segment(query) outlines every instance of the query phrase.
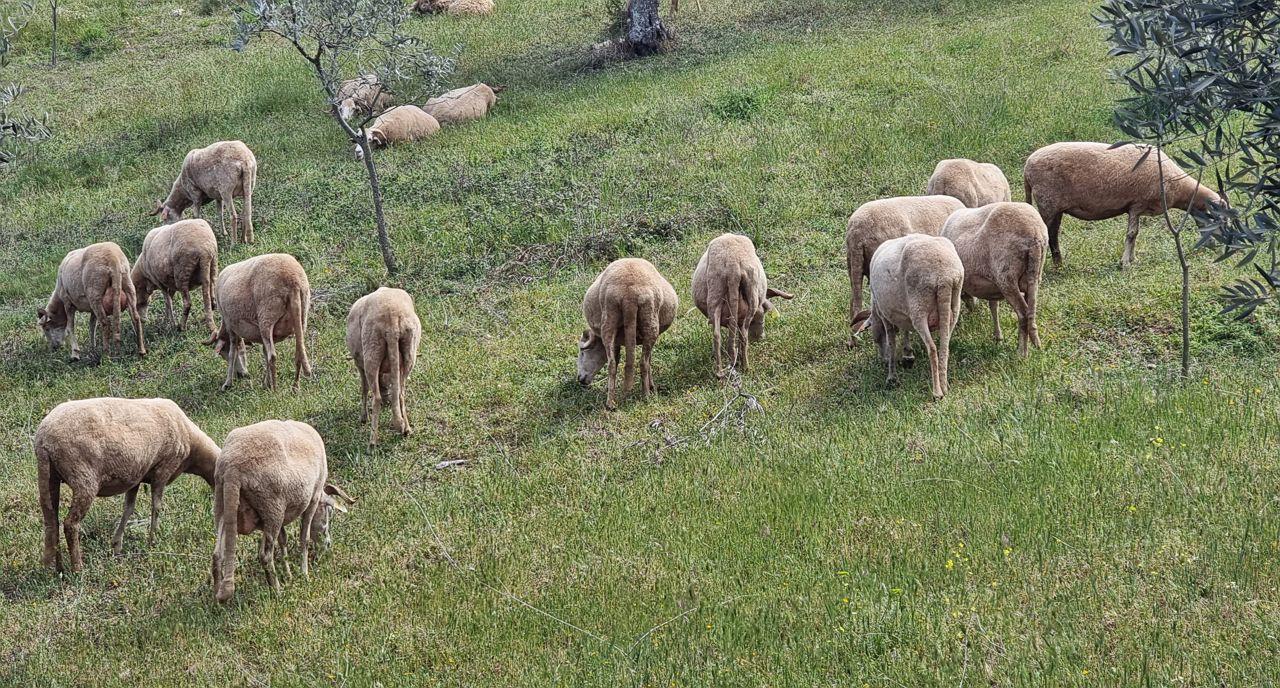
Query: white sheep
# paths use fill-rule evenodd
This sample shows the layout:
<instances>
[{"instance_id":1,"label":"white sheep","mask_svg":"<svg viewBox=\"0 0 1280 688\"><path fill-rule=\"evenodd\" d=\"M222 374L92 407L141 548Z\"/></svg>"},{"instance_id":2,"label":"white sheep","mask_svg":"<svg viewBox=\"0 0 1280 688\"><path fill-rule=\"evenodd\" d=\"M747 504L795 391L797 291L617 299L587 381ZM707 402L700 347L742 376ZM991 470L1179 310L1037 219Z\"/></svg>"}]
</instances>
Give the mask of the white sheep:
<instances>
[{"instance_id":1,"label":"white sheep","mask_svg":"<svg viewBox=\"0 0 1280 688\"><path fill-rule=\"evenodd\" d=\"M441 125L430 115L415 105L398 105L379 116L365 132L371 147L380 147L402 142L412 141L428 137L439 131ZM364 154L359 144L355 144L355 156L357 160L363 160Z\"/></svg>"},{"instance_id":2,"label":"white sheep","mask_svg":"<svg viewBox=\"0 0 1280 688\"><path fill-rule=\"evenodd\" d=\"M146 350L141 319L137 307L137 297L130 275L129 263L120 247L112 242L102 242L69 252L59 266L54 290L46 306L37 310L38 322L53 351L60 348L64 340L68 340L71 361L79 360L80 355L75 336L75 314L82 311L90 314L90 347L97 348L97 324L101 322L104 353L109 356L112 342L118 345L121 339L121 311L128 311L135 329L139 356L145 356Z\"/></svg>"},{"instance_id":3,"label":"white sheep","mask_svg":"<svg viewBox=\"0 0 1280 688\"><path fill-rule=\"evenodd\" d=\"M496 91L482 82L472 85L452 90L427 101L422 107L425 112L433 117L442 125L459 124L483 118L496 103Z\"/></svg>"},{"instance_id":4,"label":"white sheep","mask_svg":"<svg viewBox=\"0 0 1280 688\"><path fill-rule=\"evenodd\" d=\"M487 15L493 13L495 6L494 0L415 0L413 9L418 12L430 14L445 13L455 15Z\"/></svg>"},{"instance_id":5,"label":"white sheep","mask_svg":"<svg viewBox=\"0 0 1280 688\"><path fill-rule=\"evenodd\" d=\"M773 307L770 298L790 299L793 295L768 287L764 269L750 238L742 235L726 233L712 240L697 264L692 280L692 289L696 306L711 322L713 333L713 359L715 376L723 377L721 350L721 324L727 325L731 334L731 352L735 361L740 360L743 373L748 369L748 344L763 337L764 317Z\"/></svg>"},{"instance_id":6,"label":"white sheep","mask_svg":"<svg viewBox=\"0 0 1280 688\"><path fill-rule=\"evenodd\" d=\"M44 524L43 565L62 572L58 525L61 484L69 485L73 494L64 525L72 571L79 571L83 565L79 526L95 498L125 494L124 511L110 542L116 555L122 550L124 530L133 513L140 484L150 484L151 508L147 545L153 544L160 508L160 502L166 486L183 473L192 473L213 485L216 462L220 451L216 444L192 422L175 403L167 399L94 398L62 403L51 411L36 428L34 443L37 465L39 498Z\"/></svg>"},{"instance_id":7,"label":"white sheep","mask_svg":"<svg viewBox=\"0 0 1280 688\"><path fill-rule=\"evenodd\" d=\"M391 94L386 92L376 74L368 74L342 82L337 90L335 99L339 114L343 120L347 120L357 112L369 115L380 113L391 105L393 98Z\"/></svg>"},{"instance_id":8,"label":"white sheep","mask_svg":"<svg viewBox=\"0 0 1280 688\"><path fill-rule=\"evenodd\" d=\"M228 364L227 377L222 389L228 390L235 377L247 375L246 343L262 343L265 358L264 385L270 389L276 389L276 343L291 336L295 337L295 372L294 389L298 390L302 374L310 376L312 372L305 345L305 338L311 298L308 278L305 271L294 257L286 254L265 254L225 267L218 277L215 290L217 307L221 317L221 327L210 340L216 351Z\"/></svg>"},{"instance_id":9,"label":"white sheep","mask_svg":"<svg viewBox=\"0 0 1280 688\"><path fill-rule=\"evenodd\" d=\"M137 294L137 306L144 316L153 291L160 290L165 298L166 322L171 327L174 322L173 301L175 293L182 293L185 304L179 330L185 330L191 310L190 287L201 286L206 324L211 331L215 329L213 317L213 290L218 270L218 248L216 236L208 223L201 219L192 219L161 226L150 230L144 240L142 249L132 269L131 280Z\"/></svg>"},{"instance_id":10,"label":"white sheep","mask_svg":"<svg viewBox=\"0 0 1280 688\"><path fill-rule=\"evenodd\" d=\"M377 445L380 412L384 397L391 403L394 430L404 435L413 432L407 416L405 386L415 364L421 333L421 325L411 296L403 290L383 287L357 300L347 316L346 342L360 377L361 387L360 422L368 420L370 395L372 398L372 426L370 444Z\"/></svg>"},{"instance_id":11,"label":"white sheep","mask_svg":"<svg viewBox=\"0 0 1280 688\"><path fill-rule=\"evenodd\" d=\"M966 159L947 159L939 162L929 180L926 193L930 195L947 195L959 199L966 207L975 208L997 202L1006 202L1011 200L1010 186L1002 170L994 164L977 162Z\"/></svg>"},{"instance_id":12,"label":"white sheep","mask_svg":"<svg viewBox=\"0 0 1280 688\"><path fill-rule=\"evenodd\" d=\"M168 197L160 201L150 215L159 215L163 223L172 224L180 220L185 209L192 206L195 217L200 218L202 205L216 201L223 234L227 234L224 210L229 210L232 219L231 246L235 245L237 232L243 230L243 242L250 243L254 240L252 217L252 198L256 185L257 161L252 151L239 140L217 142L206 147L192 150L186 155L179 175L173 184ZM234 201L235 196L243 198L243 224L241 228Z\"/></svg>"}]
</instances>

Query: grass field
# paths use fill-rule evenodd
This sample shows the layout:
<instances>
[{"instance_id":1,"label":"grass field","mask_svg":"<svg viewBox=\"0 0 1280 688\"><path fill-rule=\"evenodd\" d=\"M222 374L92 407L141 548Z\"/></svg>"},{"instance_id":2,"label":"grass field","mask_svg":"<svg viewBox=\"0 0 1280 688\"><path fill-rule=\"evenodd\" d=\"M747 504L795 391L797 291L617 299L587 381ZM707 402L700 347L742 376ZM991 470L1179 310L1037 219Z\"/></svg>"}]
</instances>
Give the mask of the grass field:
<instances>
[{"instance_id":1,"label":"grass field","mask_svg":"<svg viewBox=\"0 0 1280 688\"><path fill-rule=\"evenodd\" d=\"M348 305L384 281L362 175L307 73L288 48L262 41L242 55L228 50L229 18L216 2L87 0L63 8L64 59L47 67L48 26L34 22L3 75L31 85L26 108L53 111L55 133L0 185L0 685L409 685L582 686L1267 685L1280 681L1280 558L1276 316L1268 310L1246 324L1220 318L1214 292L1234 274L1206 251L1193 255L1194 375L1176 378L1177 276L1171 239L1147 222L1132 271L1118 271L1124 222L1064 223L1065 268L1047 268L1039 318L1045 348L1020 361L1011 341L992 343L985 308L963 318L953 344L951 394L930 402L925 365L889 389L870 343L845 349L844 219L858 204L876 197L920 193L937 158L968 157L1000 163L1021 195L1021 163L1034 148L1059 140L1113 140L1108 57L1088 0L707 0L682 2L677 52L599 71L581 70L580 54L605 24L603 1L503 0L491 19L423 18L414 28L444 49L463 46L451 87L481 80L508 86L493 117L380 155L394 240L426 330L408 404L418 433L370 451L356 418L358 383L341 338ZM41 527L30 438L41 417L62 400L103 395L172 397L218 442L233 428L275 416L311 422L327 440L331 476L359 498L310 576L271 594L255 558L257 537L242 539L236 601L220 608L206 579L213 542L210 490L188 476L169 488L157 546L145 548L145 528L130 528L121 558L108 545L122 500L99 500L85 521L86 569L61 579L39 567ZM111 239L134 257L186 150L232 137L247 141L260 159L255 245L222 251L222 266L260 252L289 251L308 269L315 294L310 341L316 376L297 393L264 391L255 377L219 393L225 369L195 327L185 335L148 324L149 356L72 364L46 347L34 320L66 250ZM626 254L650 258L680 292L681 314L654 354L658 397L604 412L602 382L584 390L572 379L582 292L607 261ZM752 236L774 284L797 293L771 320L739 389L759 399L761 414L710 374L710 331L693 307L688 278L707 240L727 230ZM433 470L432 465L466 458L462 470Z\"/></svg>"}]
</instances>

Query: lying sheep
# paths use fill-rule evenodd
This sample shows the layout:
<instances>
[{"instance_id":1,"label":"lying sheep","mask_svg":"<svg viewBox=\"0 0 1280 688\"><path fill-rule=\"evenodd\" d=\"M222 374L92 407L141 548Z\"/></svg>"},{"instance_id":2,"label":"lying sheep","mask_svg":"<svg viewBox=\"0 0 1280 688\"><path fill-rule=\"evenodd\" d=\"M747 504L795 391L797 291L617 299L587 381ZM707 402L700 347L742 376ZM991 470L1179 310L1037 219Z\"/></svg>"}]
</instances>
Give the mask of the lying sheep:
<instances>
[{"instance_id":1,"label":"lying sheep","mask_svg":"<svg viewBox=\"0 0 1280 688\"><path fill-rule=\"evenodd\" d=\"M765 314L773 308L770 298L793 298L790 294L768 287L764 269L751 240L746 236L726 233L712 240L697 265L692 280L695 305L711 321L713 332L713 356L715 376L723 377L721 353L721 323L727 324L731 333L731 351L736 362L740 355L742 372L748 369L748 346L750 341L758 341L763 335Z\"/></svg>"},{"instance_id":2,"label":"lying sheep","mask_svg":"<svg viewBox=\"0 0 1280 688\"><path fill-rule=\"evenodd\" d=\"M391 94L383 90L383 86L375 74L368 74L341 83L335 97L339 114L343 120L349 120L357 111L367 116L382 112L391 105L393 98Z\"/></svg>"},{"instance_id":3,"label":"lying sheep","mask_svg":"<svg viewBox=\"0 0 1280 688\"><path fill-rule=\"evenodd\" d=\"M989 301L996 342L1002 338L997 307L1001 299L1007 301L1017 314L1019 333L1018 353L1025 356L1028 342L1039 348L1041 344L1036 325L1036 298L1048 240L1047 228L1035 208L1025 203L1001 202L978 208L958 211L949 218L940 235L952 241L964 267L964 291L966 295Z\"/></svg>"},{"instance_id":4,"label":"lying sheep","mask_svg":"<svg viewBox=\"0 0 1280 688\"><path fill-rule=\"evenodd\" d=\"M60 404L43 419L35 431L34 448L37 459L39 498L44 523L43 566L63 571L58 528L60 491L63 482L70 486L73 498L63 526L73 572L83 568L79 526L95 498L125 494L124 512L111 540L114 554L121 553L124 532L133 511L140 484L150 484L151 505L148 545L153 543L160 510L160 502L166 486L183 473L192 473L213 485L216 462L220 451L216 444L192 422L175 403L167 399L94 398Z\"/></svg>"},{"instance_id":5,"label":"lying sheep","mask_svg":"<svg viewBox=\"0 0 1280 688\"><path fill-rule=\"evenodd\" d=\"M416 106L410 105L401 105L392 108L377 118L366 132L370 146L379 147L428 137L439 131L440 125L432 116ZM360 145L355 144L355 156L357 160L363 160L364 155Z\"/></svg>"},{"instance_id":6,"label":"lying sheep","mask_svg":"<svg viewBox=\"0 0 1280 688\"><path fill-rule=\"evenodd\" d=\"M211 201L216 201L223 234L227 234L224 210L229 209L232 220L230 243L234 247L240 219L235 208L234 197L239 196L243 199L243 242L250 243L254 240L252 218L252 197L256 184L257 163L254 154L242 141L220 141L204 148L191 150L186 156L179 175L173 184L168 197L158 202L151 215L160 215L161 221L167 224L177 223L186 208L192 207L195 217L199 218L202 206Z\"/></svg>"},{"instance_id":7,"label":"lying sheep","mask_svg":"<svg viewBox=\"0 0 1280 688\"><path fill-rule=\"evenodd\" d=\"M963 203L952 196L897 197L871 201L860 206L848 219L846 242L848 276L851 284L850 327L854 326L854 317L863 310L863 279L869 276L869 266L872 256L883 242L913 233L936 235L952 212L964 207ZM851 335L848 345L853 346L854 340Z\"/></svg>"},{"instance_id":8,"label":"lying sheep","mask_svg":"<svg viewBox=\"0 0 1280 688\"><path fill-rule=\"evenodd\" d=\"M927 195L947 195L960 200L966 207L975 208L997 202L1006 202L1011 200L1010 186L1005 176L999 167L993 164L976 162L968 159L947 159L939 162L928 182Z\"/></svg>"},{"instance_id":9,"label":"lying sheep","mask_svg":"<svg viewBox=\"0 0 1280 688\"><path fill-rule=\"evenodd\" d=\"M144 316L153 291L160 290L165 298L166 324L172 326L174 322L173 302L174 294L179 292L184 296L185 304L179 329L185 331L191 309L190 287L196 286L202 287L206 326L214 331L213 308L213 291L218 269L218 247L216 237L210 225L202 219L180 221L152 229L144 239L142 250L133 266L131 281L137 294L137 307Z\"/></svg>"},{"instance_id":10,"label":"lying sheep","mask_svg":"<svg viewBox=\"0 0 1280 688\"><path fill-rule=\"evenodd\" d=\"M494 0L415 0L413 10L422 13L430 14L445 13L456 15L487 15L493 13L495 6Z\"/></svg>"},{"instance_id":11,"label":"lying sheep","mask_svg":"<svg viewBox=\"0 0 1280 688\"><path fill-rule=\"evenodd\" d=\"M585 330L579 342L577 373L579 383L589 385L599 370L608 363L607 409L616 410L616 384L619 349L626 347L624 391L629 391L634 380L634 350L637 344L643 347L641 364L642 380L645 397L656 391L652 381L651 354L659 335L667 330L674 320L678 307L678 297L669 282L646 259L624 258L613 262L599 275L587 291L582 307L589 329Z\"/></svg>"},{"instance_id":12,"label":"lying sheep","mask_svg":"<svg viewBox=\"0 0 1280 688\"><path fill-rule=\"evenodd\" d=\"M304 344L310 304L309 280L302 267L294 257L286 254L264 254L226 267L218 277L216 285L217 307L221 316L221 327L209 341L228 364L227 377L222 389L229 389L234 377L247 375L246 343L262 343L265 358L264 385L270 389L276 388L276 353L275 344L291 336L295 337L295 372L294 389L298 390L301 374L310 377L312 371Z\"/></svg>"},{"instance_id":13,"label":"lying sheep","mask_svg":"<svg viewBox=\"0 0 1280 688\"><path fill-rule=\"evenodd\" d=\"M854 335L870 327L881 357L886 363L889 383L897 382L896 367L898 356L896 337L899 330L914 328L923 342L930 358L932 395L940 400L948 390L949 337L958 319L965 270L953 244L948 239L921 234L911 234L883 243L871 258L870 283L873 294L872 307L857 314L854 319ZM931 334L937 331L938 341L936 347Z\"/></svg>"},{"instance_id":14,"label":"lying sheep","mask_svg":"<svg viewBox=\"0 0 1280 688\"><path fill-rule=\"evenodd\" d=\"M353 305L347 318L346 342L359 374L361 385L360 422L368 420L369 398L372 394L373 418L370 445L378 444L378 423L384 395L391 404L394 430L404 435L411 434L405 403L405 384L414 366L421 336L421 325L411 296L403 290L383 287L357 300Z\"/></svg>"},{"instance_id":15,"label":"lying sheep","mask_svg":"<svg viewBox=\"0 0 1280 688\"><path fill-rule=\"evenodd\" d=\"M473 85L452 90L429 100L421 107L425 112L433 117L442 125L459 124L483 118L496 103L496 93L494 89L483 83Z\"/></svg>"},{"instance_id":16,"label":"lying sheep","mask_svg":"<svg viewBox=\"0 0 1280 688\"><path fill-rule=\"evenodd\" d=\"M1056 266L1062 264L1058 235L1063 213L1085 221L1102 220L1128 214L1128 227L1121 265L1126 268L1133 262L1140 217L1162 214L1165 206L1160 183L1163 176L1167 207L1193 212L1205 211L1214 206L1225 206L1229 203L1224 195L1200 184L1166 156L1161 157L1162 165L1157 165L1157 154L1151 147L1130 144L1114 148L1105 143L1065 142L1050 145L1037 150L1028 158L1024 168L1024 188L1027 203L1034 203L1047 227L1050 249Z\"/></svg>"},{"instance_id":17,"label":"lying sheep","mask_svg":"<svg viewBox=\"0 0 1280 688\"><path fill-rule=\"evenodd\" d=\"M281 592L274 565L277 541L283 544L285 526L300 518L299 537L302 575L308 576L309 544L328 544L329 521L333 508L346 513L346 504L356 503L343 490L327 482L327 462L324 442L312 426L294 421L269 420L234 430L228 434L216 466L214 481L214 513L216 540L212 560L212 573L218 602L227 602L234 596L237 536L260 530L262 535L259 557L273 591Z\"/></svg>"},{"instance_id":18,"label":"lying sheep","mask_svg":"<svg viewBox=\"0 0 1280 688\"><path fill-rule=\"evenodd\" d=\"M74 325L76 312L90 313L90 347L97 349L97 322L102 324L103 352L109 356L112 342L118 345L121 340L121 312L127 310L134 325L139 355L145 357L146 351L141 320L137 307L137 296L131 279L128 260L118 245L111 242L103 242L69 252L59 266L54 290L46 306L37 310L39 324L52 349L57 351L65 339L69 340L70 360L79 360L80 356L75 337Z\"/></svg>"}]
</instances>

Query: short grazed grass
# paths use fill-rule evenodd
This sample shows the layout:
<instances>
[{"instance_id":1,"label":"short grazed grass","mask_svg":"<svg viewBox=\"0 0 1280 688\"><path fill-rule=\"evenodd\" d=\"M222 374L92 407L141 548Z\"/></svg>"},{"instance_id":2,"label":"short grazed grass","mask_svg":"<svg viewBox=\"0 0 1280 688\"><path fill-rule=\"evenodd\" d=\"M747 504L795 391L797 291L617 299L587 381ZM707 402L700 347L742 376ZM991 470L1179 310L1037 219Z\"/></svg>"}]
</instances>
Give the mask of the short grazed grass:
<instances>
[{"instance_id":1,"label":"short grazed grass","mask_svg":"<svg viewBox=\"0 0 1280 688\"><path fill-rule=\"evenodd\" d=\"M370 451L356 417L357 381L341 340L348 305L383 281L361 169L322 110L315 84L285 48L260 42L244 55L227 50L227 11L206 0L132 3L94 0L63 9L66 26L102 26L115 40L111 49L47 65L47 27L33 24L9 73L33 86L26 107L55 110L56 136L0 182L0 685L959 685L1268 685L1278 680L1277 413L1277 320L1270 311L1245 324L1219 318L1213 292L1235 272L1206 252L1194 255L1194 379L1176 379L1176 277L1171 240L1149 222L1133 270L1118 272L1122 222L1065 223L1066 267L1046 270L1040 321L1045 348L1020 361L1011 342L992 343L984 308L963 318L953 345L951 395L933 404L920 366L889 389L869 343L845 349L844 218L863 200L920 192L937 158L963 156L1000 163L1017 188L1027 153L1052 140L1112 140L1107 51L1085 0L681 2L679 51L643 62L586 70L580 56L605 22L602 2L503 0L491 19L421 19L419 31L444 50L463 44L455 86L481 80L508 86L493 117L380 155L395 242L426 329L409 399L417 434ZM360 499L310 576L271 595L253 555L256 537L242 545L236 602L219 608L206 581L213 538L209 488L187 476L168 489L158 545L144 547L145 529L130 529L123 557L110 556L109 537L121 500L101 500L85 520L86 570L61 579L39 568L40 521L30 440L36 424L57 402L96 395L172 397L216 440L235 427L274 416L308 421L326 438L332 476ZM148 325L149 357L71 364L46 348L34 321L63 253L96 240L115 240L134 256L186 149L228 137L246 140L260 160L256 245L223 251L222 265L262 252L289 251L307 266L315 293L310 344L317 375L297 393L263 391L255 378L219 393L224 368L199 335ZM682 314L654 354L659 396L605 413L601 385L582 390L572 377L581 295L599 268L622 254L651 258L682 294ZM737 388L759 400L762 413L710 375L710 334L692 305L688 281L705 241L726 230L754 238L774 284L791 290ZM434 471L432 465L466 458L462 470Z\"/></svg>"}]
</instances>

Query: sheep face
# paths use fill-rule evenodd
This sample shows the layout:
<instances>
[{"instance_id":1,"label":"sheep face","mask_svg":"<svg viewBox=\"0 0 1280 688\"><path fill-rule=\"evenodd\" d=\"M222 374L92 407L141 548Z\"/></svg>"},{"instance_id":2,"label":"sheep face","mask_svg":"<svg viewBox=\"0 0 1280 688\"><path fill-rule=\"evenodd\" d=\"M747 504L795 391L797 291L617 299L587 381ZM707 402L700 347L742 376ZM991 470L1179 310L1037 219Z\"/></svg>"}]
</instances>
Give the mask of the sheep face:
<instances>
[{"instance_id":1,"label":"sheep face","mask_svg":"<svg viewBox=\"0 0 1280 688\"><path fill-rule=\"evenodd\" d=\"M236 346L232 345L230 336L224 326L210 341L214 348L215 353L230 365L233 352L235 356L235 376L240 377L248 376L246 346L242 339Z\"/></svg>"},{"instance_id":2,"label":"sheep face","mask_svg":"<svg viewBox=\"0 0 1280 688\"><path fill-rule=\"evenodd\" d=\"M57 350L62 346L67 330L67 320L64 314L49 313L44 307L37 310L38 322L46 339L50 345L51 350Z\"/></svg>"},{"instance_id":3,"label":"sheep face","mask_svg":"<svg viewBox=\"0 0 1280 688\"><path fill-rule=\"evenodd\" d=\"M349 120L354 113L356 108L355 101L353 98L344 99L339 106L339 115L344 120Z\"/></svg>"},{"instance_id":4,"label":"sheep face","mask_svg":"<svg viewBox=\"0 0 1280 688\"><path fill-rule=\"evenodd\" d=\"M853 330L852 334L856 336L865 330L870 329L872 338L875 342L881 359L886 363L890 361L895 352L889 347L888 332L881 318L877 316L873 310L862 310L854 318L852 324Z\"/></svg>"},{"instance_id":5,"label":"sheep face","mask_svg":"<svg viewBox=\"0 0 1280 688\"><path fill-rule=\"evenodd\" d=\"M756 313L750 322L748 330L749 341L754 342L758 341L764 337L764 322L766 314L774 309L771 299L776 298L789 299L794 298L792 294L772 288L768 288L766 294L766 298L761 305L761 310Z\"/></svg>"},{"instance_id":6,"label":"sheep face","mask_svg":"<svg viewBox=\"0 0 1280 688\"><path fill-rule=\"evenodd\" d=\"M577 361L577 378L580 384L585 386L591 384L597 374L607 361L607 353L602 340L592 330L585 330L578 343L579 349Z\"/></svg>"},{"instance_id":7,"label":"sheep face","mask_svg":"<svg viewBox=\"0 0 1280 688\"><path fill-rule=\"evenodd\" d=\"M330 521L335 510L344 513L348 512L347 504L354 504L356 500L348 495L340 488L331 484L326 484L318 506L312 520L311 529L309 534L312 544L322 545L326 548L331 546L331 538L329 529Z\"/></svg>"}]
</instances>

